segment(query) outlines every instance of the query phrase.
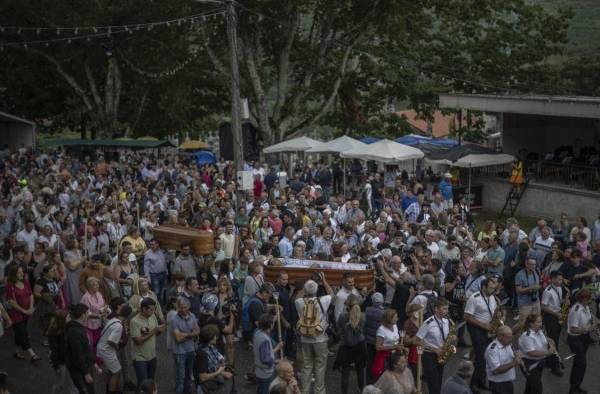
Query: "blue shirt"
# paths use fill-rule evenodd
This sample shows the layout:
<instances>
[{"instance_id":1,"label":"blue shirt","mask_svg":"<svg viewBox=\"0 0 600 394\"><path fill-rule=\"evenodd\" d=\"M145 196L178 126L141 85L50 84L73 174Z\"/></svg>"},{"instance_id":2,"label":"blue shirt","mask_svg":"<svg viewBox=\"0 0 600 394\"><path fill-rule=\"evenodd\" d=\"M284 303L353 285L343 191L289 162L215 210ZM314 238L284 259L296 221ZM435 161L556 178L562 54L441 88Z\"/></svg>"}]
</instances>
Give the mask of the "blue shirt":
<instances>
[{"instance_id":1,"label":"blue shirt","mask_svg":"<svg viewBox=\"0 0 600 394\"><path fill-rule=\"evenodd\" d=\"M285 237L280 240L280 241L278 245L281 258L282 257L290 257L292 256L293 248L292 242L286 237Z\"/></svg>"},{"instance_id":2,"label":"blue shirt","mask_svg":"<svg viewBox=\"0 0 600 394\"><path fill-rule=\"evenodd\" d=\"M177 313L173 320L172 333L176 330L182 333L190 333L196 328L198 328L198 321L195 316L191 313L184 317ZM181 342L174 341L173 352L175 354L184 354L195 351L195 347L193 338L187 338L185 341Z\"/></svg>"},{"instance_id":3,"label":"blue shirt","mask_svg":"<svg viewBox=\"0 0 600 394\"><path fill-rule=\"evenodd\" d=\"M445 179L444 178L441 182L440 180L439 186L440 192L444 200L449 200L453 199L453 197L452 184Z\"/></svg>"},{"instance_id":4,"label":"blue shirt","mask_svg":"<svg viewBox=\"0 0 600 394\"><path fill-rule=\"evenodd\" d=\"M525 269L521 269L517 274L515 278L515 287L519 286L523 288L531 286L535 284L540 284L539 275L535 271L531 273ZM519 307L526 305L531 305L539 300L539 296L537 292L533 293L518 294L517 299L517 303Z\"/></svg>"},{"instance_id":5,"label":"blue shirt","mask_svg":"<svg viewBox=\"0 0 600 394\"><path fill-rule=\"evenodd\" d=\"M412 197L404 196L401 201L401 203L402 211L406 211L407 208L413 203L417 201L417 197L415 196Z\"/></svg>"}]
</instances>

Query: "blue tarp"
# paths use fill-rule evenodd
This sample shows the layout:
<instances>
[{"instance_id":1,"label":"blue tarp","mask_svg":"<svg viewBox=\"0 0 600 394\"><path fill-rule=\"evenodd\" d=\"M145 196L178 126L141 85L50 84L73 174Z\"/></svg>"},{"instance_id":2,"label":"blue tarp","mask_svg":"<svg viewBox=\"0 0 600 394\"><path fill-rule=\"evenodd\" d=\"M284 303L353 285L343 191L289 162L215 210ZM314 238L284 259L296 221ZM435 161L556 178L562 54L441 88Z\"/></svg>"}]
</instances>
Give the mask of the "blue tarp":
<instances>
[{"instance_id":1,"label":"blue tarp","mask_svg":"<svg viewBox=\"0 0 600 394\"><path fill-rule=\"evenodd\" d=\"M216 159L213 153L209 151L198 151L193 154L195 157L196 162L198 166L202 166L208 164L214 164L216 163Z\"/></svg>"},{"instance_id":2,"label":"blue tarp","mask_svg":"<svg viewBox=\"0 0 600 394\"><path fill-rule=\"evenodd\" d=\"M371 144L377 142L381 140L382 139L378 137L374 137L369 136L359 139L360 142L367 144Z\"/></svg>"},{"instance_id":3,"label":"blue tarp","mask_svg":"<svg viewBox=\"0 0 600 394\"><path fill-rule=\"evenodd\" d=\"M458 141L451 139L434 139L429 137L414 135L407 135L394 140L397 142L406 145L418 147L418 145L422 144L426 144L445 147L453 147L458 145Z\"/></svg>"}]
</instances>

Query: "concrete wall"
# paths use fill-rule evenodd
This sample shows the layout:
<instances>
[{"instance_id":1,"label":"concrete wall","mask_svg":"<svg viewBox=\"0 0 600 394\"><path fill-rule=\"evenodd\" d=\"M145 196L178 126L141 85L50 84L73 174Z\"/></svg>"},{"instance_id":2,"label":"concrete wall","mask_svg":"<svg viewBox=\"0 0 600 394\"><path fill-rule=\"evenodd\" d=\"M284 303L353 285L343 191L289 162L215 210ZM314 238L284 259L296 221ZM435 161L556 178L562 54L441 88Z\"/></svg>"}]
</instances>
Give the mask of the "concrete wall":
<instances>
[{"instance_id":1,"label":"concrete wall","mask_svg":"<svg viewBox=\"0 0 600 394\"><path fill-rule=\"evenodd\" d=\"M573 189L566 186L556 186L536 183L531 181L516 211L516 215L523 216L552 218L556 219L562 212L566 213L573 221L576 216L585 216L590 224L600 215L600 193ZM505 203L510 186L507 180L495 178L479 177L473 183L483 184L483 207L487 210L500 212Z\"/></svg>"}]
</instances>

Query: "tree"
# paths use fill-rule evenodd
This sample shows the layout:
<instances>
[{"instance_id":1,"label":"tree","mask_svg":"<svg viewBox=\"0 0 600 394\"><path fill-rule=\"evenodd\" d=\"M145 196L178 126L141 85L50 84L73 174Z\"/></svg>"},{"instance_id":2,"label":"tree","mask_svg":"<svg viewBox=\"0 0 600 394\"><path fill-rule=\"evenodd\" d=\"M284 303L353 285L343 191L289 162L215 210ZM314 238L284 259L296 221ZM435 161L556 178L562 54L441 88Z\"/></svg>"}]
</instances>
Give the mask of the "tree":
<instances>
[{"instance_id":1,"label":"tree","mask_svg":"<svg viewBox=\"0 0 600 394\"><path fill-rule=\"evenodd\" d=\"M405 100L422 113L429 111L436 105L436 95L440 90L459 89L465 91L492 92L522 90L527 68L558 52L566 39L567 12L552 14L523 0L450 0L446 1L338 0L256 0L244 2L239 11L240 50L243 73L243 93L251 98L251 110L260 127L267 144L296 136L317 125L328 124L359 131L381 123L388 115L387 106L395 101ZM224 43L205 45L215 69L219 70L222 82L228 79ZM212 32L201 29L198 33L202 38ZM224 36L222 29L217 35Z\"/></svg>"},{"instance_id":2,"label":"tree","mask_svg":"<svg viewBox=\"0 0 600 394\"><path fill-rule=\"evenodd\" d=\"M56 126L78 126L83 130L92 130L92 134L101 137L116 137L139 130L156 134L172 132L193 124L195 118L211 112L222 102L217 89L212 89L207 95L195 94L187 84L198 87L210 83L203 72L196 72L194 68L205 68L204 59L188 41L190 27L196 23L203 23L201 19L179 21L172 24L152 24L147 22L171 20L191 15L191 2L180 0L159 3L136 0L121 2L102 0L93 2L45 1L27 1L5 0L0 7L0 26L43 26L49 29L7 29L1 36L6 55L11 61L2 66L0 85L7 87L1 101L4 106L35 118L50 118ZM48 44L31 44L24 46L5 45L9 42L43 41L51 39L64 41ZM49 95L38 95L38 90L44 90L50 84ZM205 98L211 100L210 111L206 110ZM101 27L131 25L126 29ZM89 26L75 30L66 28L72 26ZM28 97L21 97L20 91L28 92ZM89 35L89 39L79 39Z\"/></svg>"}]
</instances>

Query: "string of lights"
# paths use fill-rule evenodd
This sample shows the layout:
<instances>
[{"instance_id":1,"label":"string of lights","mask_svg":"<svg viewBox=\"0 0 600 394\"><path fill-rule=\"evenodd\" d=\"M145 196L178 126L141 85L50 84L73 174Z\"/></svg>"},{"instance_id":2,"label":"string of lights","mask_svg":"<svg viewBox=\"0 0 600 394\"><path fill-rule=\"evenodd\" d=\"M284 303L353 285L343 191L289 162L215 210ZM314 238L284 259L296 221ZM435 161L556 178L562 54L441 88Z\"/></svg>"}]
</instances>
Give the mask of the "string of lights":
<instances>
[{"instance_id":1,"label":"string of lights","mask_svg":"<svg viewBox=\"0 0 600 394\"><path fill-rule=\"evenodd\" d=\"M51 30L56 31L56 35L61 37L42 39L28 40L5 42L0 42L0 51L7 47L22 47L26 49L31 46L48 46L55 43L65 43L70 44L75 41L90 41L97 38L109 38L113 35L126 34L124 33L133 34L143 31L150 31L157 27L181 26L185 24L193 25L215 19L224 15L224 11L213 11L205 13L192 15L175 19L134 24L106 26L52 27L54 28L42 27L28 27L27 31L33 30L39 32ZM15 30L19 36L27 28L15 26L0 26L0 33L9 29ZM67 35L62 36L63 30Z\"/></svg>"},{"instance_id":2,"label":"string of lights","mask_svg":"<svg viewBox=\"0 0 600 394\"><path fill-rule=\"evenodd\" d=\"M119 56L128 67L136 73L142 76L153 79L160 79L174 75L181 70L198 57L200 50L194 49L191 54L187 59L173 67L168 70L163 71L159 72L152 72L144 70L134 64L125 56L121 55Z\"/></svg>"}]
</instances>

